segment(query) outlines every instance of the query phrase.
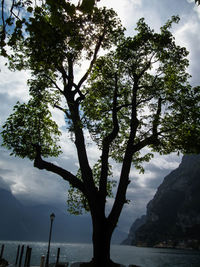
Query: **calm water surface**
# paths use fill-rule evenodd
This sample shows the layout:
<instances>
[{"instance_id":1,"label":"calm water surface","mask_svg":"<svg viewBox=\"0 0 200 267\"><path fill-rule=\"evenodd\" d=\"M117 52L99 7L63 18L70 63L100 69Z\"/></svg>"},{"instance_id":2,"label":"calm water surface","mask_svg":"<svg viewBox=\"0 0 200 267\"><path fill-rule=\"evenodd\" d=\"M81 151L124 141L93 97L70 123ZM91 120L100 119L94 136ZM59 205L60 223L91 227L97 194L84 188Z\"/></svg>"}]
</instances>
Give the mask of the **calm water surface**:
<instances>
[{"instance_id":1,"label":"calm water surface","mask_svg":"<svg viewBox=\"0 0 200 267\"><path fill-rule=\"evenodd\" d=\"M138 265L142 267L200 267L200 252L189 251L183 250L163 249L151 248L142 248L130 246L125 246L113 245L111 249L111 257L114 261L125 265L134 264ZM57 248L60 247L60 262L69 262L71 263L81 261L87 261L91 260L92 256L92 244L80 244L58 243L51 243L50 262L56 262ZM47 243L37 242L27 242L5 241L0 241L0 245L5 243L5 247L3 257L13 264L15 263L16 256L17 250L17 246L24 244L25 246L29 245L32 249L31 264L32 266L36 266L40 265L40 260L42 255L46 255L47 247Z\"/></svg>"}]
</instances>

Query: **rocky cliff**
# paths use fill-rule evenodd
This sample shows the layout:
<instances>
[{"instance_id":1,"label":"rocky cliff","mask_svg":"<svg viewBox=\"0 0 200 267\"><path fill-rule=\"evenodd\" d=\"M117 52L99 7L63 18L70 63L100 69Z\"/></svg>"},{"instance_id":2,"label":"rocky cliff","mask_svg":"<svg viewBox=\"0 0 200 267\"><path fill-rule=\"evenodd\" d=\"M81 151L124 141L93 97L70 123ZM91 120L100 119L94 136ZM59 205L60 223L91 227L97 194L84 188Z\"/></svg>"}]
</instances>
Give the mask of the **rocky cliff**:
<instances>
[{"instance_id":1,"label":"rocky cliff","mask_svg":"<svg viewBox=\"0 0 200 267\"><path fill-rule=\"evenodd\" d=\"M184 156L180 165L177 169L173 171L167 176L165 178L163 182L159 187L153 199L148 203L147 208L146 222L136 230L134 238L132 240L131 244L146 246L171 247L190 248L200 248L200 155L187 155Z\"/></svg>"},{"instance_id":2,"label":"rocky cliff","mask_svg":"<svg viewBox=\"0 0 200 267\"><path fill-rule=\"evenodd\" d=\"M135 240L135 234L138 229L146 222L146 215L141 216L140 218L136 219L134 223L132 225L129 232L128 237L120 244L125 245L130 245L134 242L132 241Z\"/></svg>"}]
</instances>

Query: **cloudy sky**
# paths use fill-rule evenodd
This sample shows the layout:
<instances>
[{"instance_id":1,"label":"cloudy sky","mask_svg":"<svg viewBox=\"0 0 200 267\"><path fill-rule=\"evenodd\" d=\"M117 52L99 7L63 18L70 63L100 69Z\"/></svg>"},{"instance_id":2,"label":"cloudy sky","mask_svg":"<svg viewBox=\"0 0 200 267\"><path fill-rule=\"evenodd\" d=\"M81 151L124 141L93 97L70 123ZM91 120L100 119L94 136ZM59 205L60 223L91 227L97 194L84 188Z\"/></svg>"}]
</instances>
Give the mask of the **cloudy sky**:
<instances>
[{"instance_id":1,"label":"cloudy sky","mask_svg":"<svg viewBox=\"0 0 200 267\"><path fill-rule=\"evenodd\" d=\"M184 46L190 51L189 57L190 63L189 71L192 76L191 82L194 86L200 84L199 66L200 50L200 7L195 6L194 1L189 0L101 0L99 5L103 5L114 8L118 14L127 30L126 34L132 37L135 33L134 29L139 18L144 17L147 23L157 31L172 15L179 15L181 19L178 25L173 26L173 31L176 41L179 45ZM29 203L33 201L41 203L65 203L67 196L67 184L58 177L45 171L40 171L34 168L32 162L9 156L9 152L4 148L0 148L0 187L8 187L17 198L24 202ZM155 155L151 162L145 165L145 174L140 174L132 168L131 173L132 182L129 187L127 194L127 198L131 200L130 204L125 206L119 222L119 228L124 231L128 230L135 218L145 213L146 205L155 193L157 188L167 174L178 166L181 160L181 156L173 155L163 156ZM1 57L0 64L0 125L2 126L8 116L12 112L12 108L16 101L25 102L28 98L28 93L26 81L29 76L29 72L9 72L4 65L5 61ZM77 160L76 153L73 146L70 142L67 134L63 134L61 142L63 149L63 153L59 159L53 159L54 163L58 164L73 172L77 169ZM92 164L97 160L99 153L91 143L88 147L88 152ZM61 128L64 129L65 123L62 114L58 112L53 114L57 120ZM114 170L114 176L117 177L118 171L117 166Z\"/></svg>"}]
</instances>

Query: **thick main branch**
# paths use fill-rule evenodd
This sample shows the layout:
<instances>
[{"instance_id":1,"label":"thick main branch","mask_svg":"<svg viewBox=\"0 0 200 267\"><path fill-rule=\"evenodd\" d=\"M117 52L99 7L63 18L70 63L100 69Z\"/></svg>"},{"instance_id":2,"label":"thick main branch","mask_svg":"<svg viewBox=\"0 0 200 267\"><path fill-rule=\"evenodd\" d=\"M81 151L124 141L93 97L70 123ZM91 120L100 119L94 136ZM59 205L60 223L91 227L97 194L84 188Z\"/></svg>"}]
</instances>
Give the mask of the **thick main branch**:
<instances>
[{"instance_id":1,"label":"thick main branch","mask_svg":"<svg viewBox=\"0 0 200 267\"><path fill-rule=\"evenodd\" d=\"M121 172L120 178L119 182L116 196L114 204L109 216L108 215L108 220L113 223L113 227L115 227L117 223L119 217L122 210L123 206L126 202L126 193L129 182L129 175L132 162L132 158L134 153L134 142L138 125L137 110L136 106L137 102L138 80L136 80L132 91L133 92L132 99L132 108L130 124L130 132L124 157Z\"/></svg>"},{"instance_id":2,"label":"thick main branch","mask_svg":"<svg viewBox=\"0 0 200 267\"><path fill-rule=\"evenodd\" d=\"M68 171L52 163L46 162L48 161L43 160L40 154L40 148L38 145L36 148L37 152L36 159L35 157L34 163L34 167L35 167L42 170L42 169L46 169L46 170L54 173L60 176L65 180L69 182L72 186L78 189L82 192L85 193L85 189L83 183L78 178Z\"/></svg>"},{"instance_id":3,"label":"thick main branch","mask_svg":"<svg viewBox=\"0 0 200 267\"><path fill-rule=\"evenodd\" d=\"M100 186L99 190L104 199L104 204L105 202L105 201L107 193L107 189L108 169L108 164L109 152L110 146L114 139L116 138L119 131L119 127L117 115L117 105L118 85L118 80L117 73L115 73L114 77L115 81L115 85L113 97L112 119L113 124L113 128L110 134L109 134L104 138L103 143L102 153L101 160L102 163L101 168Z\"/></svg>"},{"instance_id":4,"label":"thick main branch","mask_svg":"<svg viewBox=\"0 0 200 267\"><path fill-rule=\"evenodd\" d=\"M70 113L70 117L72 121L73 125L73 130L75 137L75 143L77 151L79 163L82 175L83 182L87 191L87 196L89 196L96 192L96 189L93 178L93 174L90 166L87 154L85 140L84 136L82 123L79 112L79 105L74 98L73 91L67 93L65 97L66 97L69 108Z\"/></svg>"}]
</instances>

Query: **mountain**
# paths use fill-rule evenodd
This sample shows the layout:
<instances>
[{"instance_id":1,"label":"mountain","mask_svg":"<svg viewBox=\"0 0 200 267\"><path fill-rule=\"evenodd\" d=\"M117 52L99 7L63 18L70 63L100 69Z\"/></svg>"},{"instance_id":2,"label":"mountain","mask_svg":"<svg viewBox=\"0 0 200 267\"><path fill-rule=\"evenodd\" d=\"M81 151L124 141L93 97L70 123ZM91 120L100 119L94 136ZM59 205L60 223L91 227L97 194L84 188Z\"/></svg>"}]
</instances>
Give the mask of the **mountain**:
<instances>
[{"instance_id":1,"label":"mountain","mask_svg":"<svg viewBox=\"0 0 200 267\"><path fill-rule=\"evenodd\" d=\"M145 215L141 216L142 217L136 219L134 223L132 225L129 232L128 237L120 244L125 245L131 245L133 241L134 239L135 241L135 234L138 229L146 222L146 215Z\"/></svg>"},{"instance_id":2,"label":"mountain","mask_svg":"<svg viewBox=\"0 0 200 267\"><path fill-rule=\"evenodd\" d=\"M66 207L62 207L58 208L51 205L35 205L28 206L24 205L18 200L15 197L10 190L8 184L7 186L2 177L0 177L0 240L11 240L44 241L48 240L50 224L50 215L53 211L56 216L53 223L52 234L52 241L59 242L82 242L87 243L91 242L91 222L89 216L71 216L65 211Z\"/></svg>"},{"instance_id":3,"label":"mountain","mask_svg":"<svg viewBox=\"0 0 200 267\"><path fill-rule=\"evenodd\" d=\"M144 246L168 247L187 248L195 248L200 249L200 155L188 155L183 156L182 161L178 168L165 177L163 182L159 187L153 199L148 203L147 207L146 222L135 231L131 232L133 238L130 244Z\"/></svg>"},{"instance_id":4,"label":"mountain","mask_svg":"<svg viewBox=\"0 0 200 267\"><path fill-rule=\"evenodd\" d=\"M50 215L53 211L56 216L53 223L52 234L52 241L59 242L83 242L87 243L91 242L91 223L89 218L85 216L71 216L66 212L52 206L44 205L31 206L29 207L25 206L21 203L12 195L11 191L1 188L0 189L0 240L14 240L45 241L48 239L50 223Z\"/></svg>"},{"instance_id":5,"label":"mountain","mask_svg":"<svg viewBox=\"0 0 200 267\"><path fill-rule=\"evenodd\" d=\"M78 216L71 215L67 213L65 204L61 205L33 205L33 203L28 206L21 203L12 193L2 178L0 176L0 240L12 240L35 241L47 241L49 236L50 220L50 215L53 211L56 217L53 223L52 234L52 241L56 242L91 243L92 241L92 226L90 216L86 215ZM120 243L125 237L127 235L116 228L112 241L114 243Z\"/></svg>"},{"instance_id":6,"label":"mountain","mask_svg":"<svg viewBox=\"0 0 200 267\"><path fill-rule=\"evenodd\" d=\"M21 204L21 203L17 201L10 191L7 190L2 188L1 190L0 188L0 239L3 240L20 240L24 235L28 235L29 231L27 227L27 219L24 213L24 208ZM22 237L21 233L23 233Z\"/></svg>"}]
</instances>

